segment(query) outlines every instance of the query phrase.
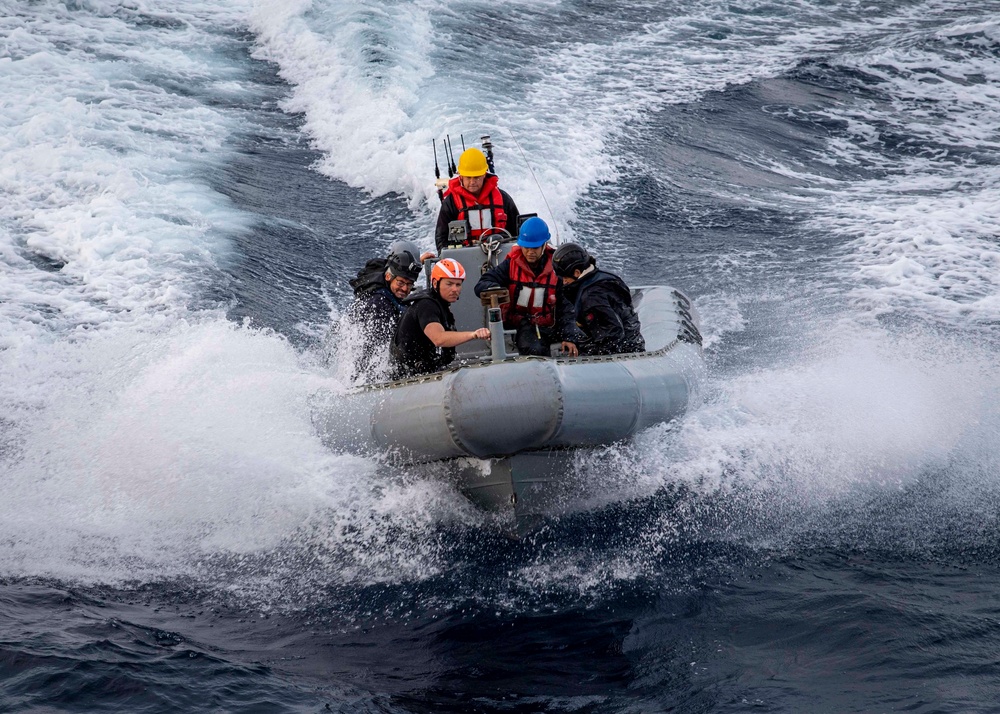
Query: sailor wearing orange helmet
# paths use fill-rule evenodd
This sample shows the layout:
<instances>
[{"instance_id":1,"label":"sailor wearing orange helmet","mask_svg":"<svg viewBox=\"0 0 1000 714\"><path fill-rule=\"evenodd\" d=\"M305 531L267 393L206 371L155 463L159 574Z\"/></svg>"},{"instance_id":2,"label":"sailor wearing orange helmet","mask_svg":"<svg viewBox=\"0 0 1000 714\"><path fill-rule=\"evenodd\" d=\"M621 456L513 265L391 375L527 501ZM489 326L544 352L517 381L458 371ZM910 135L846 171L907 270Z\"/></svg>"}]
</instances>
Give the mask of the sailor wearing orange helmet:
<instances>
[{"instance_id":1,"label":"sailor wearing orange helmet","mask_svg":"<svg viewBox=\"0 0 1000 714\"><path fill-rule=\"evenodd\" d=\"M401 378L438 371L451 363L455 356L455 347L475 339L489 339L490 335L488 328L482 328L472 331L456 331L454 317L449 306L459 299L466 274L462 265L452 258L445 258L434 264L431 273L431 289L414 293L404 301L408 306L396 330L391 349L391 355L397 377Z\"/></svg>"}]
</instances>

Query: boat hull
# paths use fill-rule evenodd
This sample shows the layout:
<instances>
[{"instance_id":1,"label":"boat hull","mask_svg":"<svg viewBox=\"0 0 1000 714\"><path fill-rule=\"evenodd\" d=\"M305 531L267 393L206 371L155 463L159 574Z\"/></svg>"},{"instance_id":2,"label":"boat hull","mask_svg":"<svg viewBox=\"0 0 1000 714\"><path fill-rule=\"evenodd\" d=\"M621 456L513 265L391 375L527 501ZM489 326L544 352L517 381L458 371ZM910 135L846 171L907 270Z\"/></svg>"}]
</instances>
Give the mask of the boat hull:
<instances>
[{"instance_id":1,"label":"boat hull","mask_svg":"<svg viewBox=\"0 0 1000 714\"><path fill-rule=\"evenodd\" d=\"M398 463L411 464L466 457L501 458L530 451L600 445L621 441L650 426L676 418L684 412L700 380L704 364L697 329L681 294L666 287L637 289L640 319L647 342L661 347L636 354L567 358L518 357L495 363L484 357L440 373L401 381L368 386L347 393L319 395L314 405L314 421L327 444L336 449L365 454L390 454Z\"/></svg>"}]
</instances>

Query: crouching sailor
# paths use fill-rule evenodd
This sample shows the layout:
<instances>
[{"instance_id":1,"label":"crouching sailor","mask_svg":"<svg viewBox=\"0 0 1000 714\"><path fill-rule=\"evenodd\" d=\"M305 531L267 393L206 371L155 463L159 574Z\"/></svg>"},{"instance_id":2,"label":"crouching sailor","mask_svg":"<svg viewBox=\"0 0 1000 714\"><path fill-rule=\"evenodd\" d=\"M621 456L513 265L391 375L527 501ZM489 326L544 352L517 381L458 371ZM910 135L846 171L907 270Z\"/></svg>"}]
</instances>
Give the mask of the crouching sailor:
<instances>
[{"instance_id":1,"label":"crouching sailor","mask_svg":"<svg viewBox=\"0 0 1000 714\"><path fill-rule=\"evenodd\" d=\"M574 357L578 354L577 342L584 337L575 323L576 318L573 303L565 297L558 277L554 271L551 259L554 252L548 245L550 234L547 225L541 218L531 217L522 225L516 245L511 250L507 258L484 274L474 288L478 296L484 290L497 287L508 288L511 302L502 306L504 325L516 329L516 341L518 352L523 355L550 356L550 345L559 342L562 351Z\"/></svg>"},{"instance_id":2,"label":"crouching sailor","mask_svg":"<svg viewBox=\"0 0 1000 714\"><path fill-rule=\"evenodd\" d=\"M432 252L421 255L418 248L410 241L396 241L390 247L390 252L386 258L369 260L356 277L349 281L356 298L345 313L351 324L359 327L362 339L355 362L356 373L369 375L379 357L386 354L405 307L403 301L410 293L421 272L421 261Z\"/></svg>"},{"instance_id":3,"label":"crouching sailor","mask_svg":"<svg viewBox=\"0 0 1000 714\"><path fill-rule=\"evenodd\" d=\"M434 264L431 273L431 289L415 293L404 301L408 306L400 321L394 337L391 352L396 378L403 378L438 371L451 363L455 356L455 347L475 339L489 339L490 334L487 328L460 332L455 330L455 320L450 308L459 298L466 275L463 267L455 259L445 258Z\"/></svg>"},{"instance_id":4,"label":"crouching sailor","mask_svg":"<svg viewBox=\"0 0 1000 714\"><path fill-rule=\"evenodd\" d=\"M644 340L641 334L638 316L632 306L631 291L621 278L611 273L597 269L595 260L587 251L577 244L567 243L555 250L552 260L555 272L563 281L567 298L574 302L577 323L588 337L579 347L582 354L599 355L638 352L645 350Z\"/></svg>"}]
</instances>

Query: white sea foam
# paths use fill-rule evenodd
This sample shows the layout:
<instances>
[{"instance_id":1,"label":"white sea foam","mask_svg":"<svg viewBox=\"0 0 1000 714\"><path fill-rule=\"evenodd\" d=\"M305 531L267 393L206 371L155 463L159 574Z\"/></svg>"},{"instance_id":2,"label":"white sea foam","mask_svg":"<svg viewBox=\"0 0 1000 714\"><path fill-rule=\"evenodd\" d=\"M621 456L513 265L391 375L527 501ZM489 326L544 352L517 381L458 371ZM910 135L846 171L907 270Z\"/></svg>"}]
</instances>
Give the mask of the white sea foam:
<instances>
[{"instance_id":1,"label":"white sea foam","mask_svg":"<svg viewBox=\"0 0 1000 714\"><path fill-rule=\"evenodd\" d=\"M665 104L696 100L706 92L781 73L804 58L834 53L864 72L886 64L882 88L909 111L926 99L957 109L942 119L860 104L830 113L855 128L850 141L831 142L826 160L877 166L880 154L863 150L883 121L900 122L900 131L956 148L995 149L995 91L914 80L915 66L944 60L912 49L843 54L844 47L898 34L941 3L925 3L867 23L841 19L818 4L798 3L796 13L742 14L725 25L714 2L669 13L627 33L540 43L520 56L524 77L506 78L451 57L463 17L454 7L426 0L412 4L268 2L222 6L183 3L140 32L130 25L136 5L90 2L64 6L7 4L0 25L9 56L1 59L0 256L6 273L0 291L4 498L0 503L0 573L109 581L189 575L224 580L225 567L206 574L212 560L298 550L323 567L311 574L290 558L300 582L363 583L428 578L448 567L449 546L425 536L442 522L478 523L477 517L449 486L401 473L388 483L371 460L331 453L313 435L306 402L313 390L343 387L329 372L276 335L229 324L217 313L191 309L229 251L228 236L248 224L204 179L223 157L237 118L167 85L233 98L249 90L242 72L205 50L213 33L249 18L261 49L294 87L286 109L300 113L323 156L319 170L375 194L398 192L411 200L421 230L431 222L430 137L481 128L505 143L509 126L527 153L566 238L577 200L597 183L614 177L613 143ZM637 446L607 452L617 479L606 499L642 497L678 481L716 494L735 484L825 501L854 488L893 488L954 457L959 445L978 447L986 464L997 461L988 439L996 381L982 352L926 338L892 336L849 319L797 362L758 366L713 382L708 403L683 423L651 431ZM996 177L990 169L920 156L882 167L895 174L857 186L823 184L820 197L784 196L817 211L815 226L855 238L839 271L857 271L860 297L890 306L927 302L935 313L991 318L995 310ZM522 571L528 584L592 588L647 572L671 541L675 523L649 524L646 560L626 551L598 570L582 551L533 564ZM704 301L710 348L747 328L735 296L716 293ZM501 157L503 180L527 210L542 209L541 196L510 142ZM945 72L995 81L995 67L959 58ZM511 3L511 10L542 21L562 4ZM975 31L995 39L995 25L965 23L938 32L944 38ZM28 258L42 256L61 270L40 270Z\"/></svg>"},{"instance_id":2,"label":"white sea foam","mask_svg":"<svg viewBox=\"0 0 1000 714\"><path fill-rule=\"evenodd\" d=\"M296 88L292 97L283 104L286 111L305 114L304 128L325 155L320 170L353 186L366 188L377 196L395 190L414 200L430 198L428 175L430 144L439 118L421 116L419 103L424 81L435 72L428 58L431 47L431 28L428 13L417 5L398 4L390 10L372 2L343 3L321 8L310 3L258 2L252 23L262 47L255 56L278 64L281 76Z\"/></svg>"},{"instance_id":3,"label":"white sea foam","mask_svg":"<svg viewBox=\"0 0 1000 714\"><path fill-rule=\"evenodd\" d=\"M993 402L1000 388L991 359L975 346L923 335L892 336L880 330L862 331L848 319L812 332L813 346L790 364L779 364L716 381L704 405L678 424L651 430L641 439L634 453L625 455L624 461L633 460L640 491L652 492L669 483L682 483L708 495L734 489L754 489L809 503L814 508L858 490L899 488L964 458L961 449L977 441L977 452L997 452L991 436L979 426L995 418Z\"/></svg>"},{"instance_id":4,"label":"white sea foam","mask_svg":"<svg viewBox=\"0 0 1000 714\"><path fill-rule=\"evenodd\" d=\"M758 7L756 3L682 3L647 9L651 21L632 23L637 30L621 33L613 17L593 17L586 23L560 4L514 3L509 9L512 19L538 29L538 40L503 47L504 60L493 73L477 59L492 51L479 34L470 37L467 21L485 7L467 2L460 13L444 3L423 0L395 4L390 14L380 3L361 1L321 7L308 3L258 2L252 24L262 46L257 56L276 62L295 90L285 108L305 114L305 128L324 155L321 171L376 194L402 193L423 216L413 235L427 235L436 200L431 184L430 138L462 132L490 133L501 150L500 166L504 184L516 197L522 211L536 211L555 223L562 239L570 239L576 203L595 184L616 178L612 143L663 105L695 101L705 93L779 74L810 56L819 57L855 42L904 30L941 4L933 1L892 14L855 19L825 4L798 3L793 13ZM516 68L520 81L507 76Z\"/></svg>"},{"instance_id":5,"label":"white sea foam","mask_svg":"<svg viewBox=\"0 0 1000 714\"><path fill-rule=\"evenodd\" d=\"M184 310L200 283L226 252L226 235L246 225L248 219L208 186L208 173L224 159L224 142L233 129L233 119L165 86L214 89L217 81L227 80L232 92L238 83L228 63L221 65L205 48L206 22L197 16L198 4L177 8L166 28L148 24L160 18L117 3L90 2L73 6L7 4L0 25L6 55L0 62L0 184L5 196L0 208L0 251L9 277L0 288L0 319L6 347L44 327L62 329L128 319L136 312ZM52 262L58 273L42 271L24 259L26 253ZM224 24L229 18L220 12L210 20Z\"/></svg>"},{"instance_id":6,"label":"white sea foam","mask_svg":"<svg viewBox=\"0 0 1000 714\"><path fill-rule=\"evenodd\" d=\"M225 581L229 566L206 566L212 558L234 558L288 548L325 553L339 582L426 577L440 567L433 546L418 538L428 524L467 512L467 506L446 486L412 479L385 490L385 478L373 479L376 461L332 453L314 436L307 399L317 388L341 389L334 376L276 335L232 324L199 295L217 281L229 256L231 235L248 227L251 219L211 188L211 174L228 159L228 143L246 115L218 107L218 99L249 101L261 92L226 54L218 34L239 26L249 12L247 4L176 3L167 15L132 4L87 2L67 6L6 4L0 26L7 56L0 60L0 178L6 197L0 208L0 322L0 463L5 495L0 501L0 573L105 583L186 576Z\"/></svg>"},{"instance_id":7,"label":"white sea foam","mask_svg":"<svg viewBox=\"0 0 1000 714\"><path fill-rule=\"evenodd\" d=\"M211 175L228 157L227 141L241 127L242 115L213 107L220 95L239 101L257 93L239 66L219 52L219 33L239 26L249 7L239 3L217 8L197 2L174 4L167 15L135 3L88 2L71 5L4 3L0 29L6 53L0 61L0 181L5 195L0 207L0 336L0 460L5 494L0 501L0 573L104 581L197 574L198 563L212 554L267 550L305 528L321 511L323 528L351 528L352 518L366 523L382 501L367 479L375 462L331 453L313 436L305 397L318 386L332 386L322 367L308 367L281 337L230 324L213 310L198 311L200 293L217 280L230 251L229 237L248 226L251 219L211 188ZM389 561L384 568L427 569L427 562L409 554ZM358 558L357 577L379 577Z\"/></svg>"},{"instance_id":8,"label":"white sea foam","mask_svg":"<svg viewBox=\"0 0 1000 714\"><path fill-rule=\"evenodd\" d=\"M1000 68L993 57L979 49L983 42L995 42L1000 31L995 23L972 25L957 22L934 33L942 47L930 46L935 37L923 37L919 46L886 49L840 58L844 65L871 75L879 92L890 98L889 104L861 102L828 110L828 117L848 121L854 141L831 145L833 160L879 167L886 175L824 191L814 207L813 226L850 237L848 266L854 270L858 298L875 313L903 311L956 324L995 323L1000 319L1000 249L995 238L1000 234L1000 172L993 157L1000 146L1000 90ZM908 144L928 146L920 152L886 155L881 145L885 136L903 137ZM949 38L982 33L981 39L948 47Z\"/></svg>"},{"instance_id":9,"label":"white sea foam","mask_svg":"<svg viewBox=\"0 0 1000 714\"><path fill-rule=\"evenodd\" d=\"M343 386L278 336L216 319L150 332L106 331L82 342L37 343L14 378L34 389L34 400L19 414L15 433L4 448L4 499L0 500L0 571L7 575L47 576L89 582L118 582L188 576L212 580L223 575L205 569L207 561L291 549L317 551L334 566L317 576L329 584L428 577L441 568L435 544L420 538L435 521L460 515L466 507L446 485L403 479L388 489L373 460L331 452L318 440L310 420L309 398L319 389L338 391Z\"/></svg>"}]
</instances>

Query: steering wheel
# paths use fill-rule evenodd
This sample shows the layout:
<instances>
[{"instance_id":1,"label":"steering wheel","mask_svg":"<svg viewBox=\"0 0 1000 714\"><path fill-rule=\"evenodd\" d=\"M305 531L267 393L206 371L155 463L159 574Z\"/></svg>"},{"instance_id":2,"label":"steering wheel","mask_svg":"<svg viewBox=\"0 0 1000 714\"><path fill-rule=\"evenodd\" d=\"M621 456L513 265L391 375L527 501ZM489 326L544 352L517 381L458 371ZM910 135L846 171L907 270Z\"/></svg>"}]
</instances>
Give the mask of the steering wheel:
<instances>
[{"instance_id":1,"label":"steering wheel","mask_svg":"<svg viewBox=\"0 0 1000 714\"><path fill-rule=\"evenodd\" d=\"M482 232L479 237L479 244L484 253L488 255L496 252L504 241L504 235L508 241L514 238L506 229L498 227L490 227Z\"/></svg>"}]
</instances>

